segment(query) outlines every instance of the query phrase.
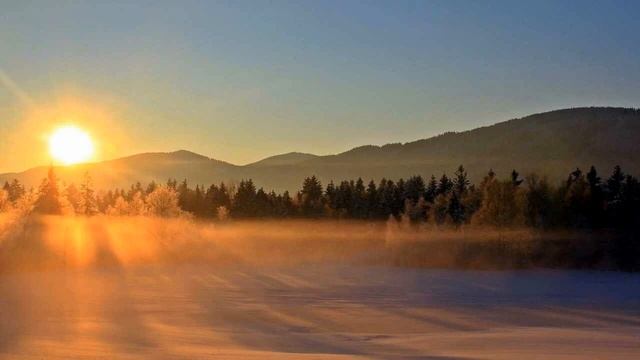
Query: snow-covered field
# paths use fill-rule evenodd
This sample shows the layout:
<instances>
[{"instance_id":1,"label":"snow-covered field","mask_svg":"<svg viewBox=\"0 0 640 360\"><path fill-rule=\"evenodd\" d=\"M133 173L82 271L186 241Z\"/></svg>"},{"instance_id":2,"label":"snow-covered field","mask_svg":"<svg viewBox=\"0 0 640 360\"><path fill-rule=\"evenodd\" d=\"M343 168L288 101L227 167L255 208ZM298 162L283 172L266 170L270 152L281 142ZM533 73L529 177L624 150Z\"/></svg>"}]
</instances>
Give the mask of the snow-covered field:
<instances>
[{"instance_id":1,"label":"snow-covered field","mask_svg":"<svg viewBox=\"0 0 640 360\"><path fill-rule=\"evenodd\" d=\"M328 264L250 267L246 266L210 267L203 265L164 265L0 274L0 359L141 359L145 358L178 359L218 358L227 359L371 358L376 359L640 359L640 275L620 273L563 271L534 271L494 272L404 269L400 268Z\"/></svg>"}]
</instances>

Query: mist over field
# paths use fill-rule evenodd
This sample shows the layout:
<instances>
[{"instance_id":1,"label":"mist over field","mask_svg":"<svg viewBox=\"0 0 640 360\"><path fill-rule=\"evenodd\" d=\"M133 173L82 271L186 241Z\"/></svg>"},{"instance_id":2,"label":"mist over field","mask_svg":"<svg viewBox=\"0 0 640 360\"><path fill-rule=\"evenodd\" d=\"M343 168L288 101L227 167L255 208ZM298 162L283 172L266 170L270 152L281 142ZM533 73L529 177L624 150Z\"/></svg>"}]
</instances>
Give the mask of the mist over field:
<instances>
[{"instance_id":1,"label":"mist over field","mask_svg":"<svg viewBox=\"0 0 640 360\"><path fill-rule=\"evenodd\" d=\"M125 268L149 264L205 263L214 266L293 266L318 263L430 268L486 269L566 268L616 269L615 259L603 251L603 244L615 245L616 238L607 232L591 233L572 231L538 232L527 229L497 229L477 227L468 227L463 230L443 229L416 225L391 219L385 222L375 222L327 220L261 220L214 223L185 218L162 218L143 216L44 216L32 215L25 219L16 220L13 214L5 214L0 231L0 272L96 268L105 267Z\"/></svg>"},{"instance_id":2,"label":"mist over field","mask_svg":"<svg viewBox=\"0 0 640 360\"><path fill-rule=\"evenodd\" d=\"M486 229L446 230L412 226L395 220L384 222L296 220L205 222L187 218L162 218L146 216L21 216L15 212L6 212L0 222L0 358L81 358L173 359L184 358L345 358L512 359L514 354L523 359L579 359L586 357L630 359L638 357L637 334L640 327L640 288L636 275L614 272L587 272L556 270L535 270L552 246L530 230L495 231ZM577 240L571 234L559 233L547 239L560 250L567 248L561 244ZM558 267L575 267L564 254L544 258ZM595 256L587 251L582 255L588 260Z\"/></svg>"}]
</instances>

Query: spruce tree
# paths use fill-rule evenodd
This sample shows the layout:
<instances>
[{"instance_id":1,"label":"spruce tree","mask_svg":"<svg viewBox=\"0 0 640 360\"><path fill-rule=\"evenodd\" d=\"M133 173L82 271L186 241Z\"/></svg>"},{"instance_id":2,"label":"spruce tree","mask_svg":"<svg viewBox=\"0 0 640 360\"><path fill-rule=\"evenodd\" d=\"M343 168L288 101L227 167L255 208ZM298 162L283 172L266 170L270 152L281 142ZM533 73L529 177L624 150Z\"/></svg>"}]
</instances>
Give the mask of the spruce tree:
<instances>
[{"instance_id":1,"label":"spruce tree","mask_svg":"<svg viewBox=\"0 0 640 360\"><path fill-rule=\"evenodd\" d=\"M526 179L525 200L524 211L525 225L536 228L545 228L551 226L552 204L552 189L545 178L539 178L536 174L531 174Z\"/></svg>"},{"instance_id":2,"label":"spruce tree","mask_svg":"<svg viewBox=\"0 0 640 360\"><path fill-rule=\"evenodd\" d=\"M360 219L366 218L367 214L367 208L365 191L365 187L362 178L358 178L355 184L352 198L353 202L351 207L352 209L352 217Z\"/></svg>"},{"instance_id":3,"label":"spruce tree","mask_svg":"<svg viewBox=\"0 0 640 360\"><path fill-rule=\"evenodd\" d=\"M601 179L600 179L594 166L591 166L589 171L586 176L589 188L587 211L588 221L591 227L601 227L604 223L604 206L605 202Z\"/></svg>"},{"instance_id":4,"label":"spruce tree","mask_svg":"<svg viewBox=\"0 0 640 360\"><path fill-rule=\"evenodd\" d=\"M424 181L422 177L418 175L419 176L413 176L408 179L405 183L404 189L404 193L403 197L410 200L414 205L423 194L424 194L425 190L425 185Z\"/></svg>"},{"instance_id":5,"label":"spruce tree","mask_svg":"<svg viewBox=\"0 0 640 360\"><path fill-rule=\"evenodd\" d=\"M434 175L432 175L426 188L424 197L426 201L433 203L433 202L435 198L438 194L438 183Z\"/></svg>"},{"instance_id":6,"label":"spruce tree","mask_svg":"<svg viewBox=\"0 0 640 360\"><path fill-rule=\"evenodd\" d=\"M367 217L372 219L374 218L378 218L380 213L379 210L380 201L378 191L375 183L372 179L368 184L366 190L366 195Z\"/></svg>"},{"instance_id":7,"label":"spruce tree","mask_svg":"<svg viewBox=\"0 0 640 360\"><path fill-rule=\"evenodd\" d=\"M622 171L621 167L617 164L614 168L613 172L609 179L608 179L606 184L607 196L608 201L612 202L616 202L620 200L621 192L625 177L625 175Z\"/></svg>"},{"instance_id":8,"label":"spruce tree","mask_svg":"<svg viewBox=\"0 0 640 360\"><path fill-rule=\"evenodd\" d=\"M330 181L327 186L325 190L325 194L326 204L330 210L335 210L336 208L337 203L336 205L337 190L335 185L333 181Z\"/></svg>"},{"instance_id":9,"label":"spruce tree","mask_svg":"<svg viewBox=\"0 0 640 360\"><path fill-rule=\"evenodd\" d=\"M379 200L380 202L379 206L380 216L386 220L390 215L397 216L398 214L394 212L394 201L395 185L392 180L388 180L383 178L380 182L378 186Z\"/></svg>"},{"instance_id":10,"label":"spruce tree","mask_svg":"<svg viewBox=\"0 0 640 360\"><path fill-rule=\"evenodd\" d=\"M323 190L319 180L314 176L305 178L300 195L300 206L303 217L319 217L322 213L324 208L323 199Z\"/></svg>"},{"instance_id":11,"label":"spruce tree","mask_svg":"<svg viewBox=\"0 0 640 360\"><path fill-rule=\"evenodd\" d=\"M253 182L250 178L249 180L243 180L239 183L237 191L233 199L231 207L231 213L232 217L240 218L247 217L256 217L256 189Z\"/></svg>"},{"instance_id":12,"label":"spruce tree","mask_svg":"<svg viewBox=\"0 0 640 360\"><path fill-rule=\"evenodd\" d=\"M51 166L48 171L47 178L43 180L38 191L38 197L34 209L35 212L46 214L61 214L62 206L59 197L59 193L57 181L53 167Z\"/></svg>"},{"instance_id":13,"label":"spruce tree","mask_svg":"<svg viewBox=\"0 0 640 360\"><path fill-rule=\"evenodd\" d=\"M460 165L456 171L455 176L453 182L453 188L456 193L460 196L464 195L466 193L467 189L470 184L466 171L463 166L464 165Z\"/></svg>"},{"instance_id":14,"label":"spruce tree","mask_svg":"<svg viewBox=\"0 0 640 360\"><path fill-rule=\"evenodd\" d=\"M97 203L95 195L95 190L93 189L92 180L88 172L85 172L83 181L80 186L79 193L79 209L78 213L84 215L90 216L96 214L98 210Z\"/></svg>"},{"instance_id":15,"label":"spruce tree","mask_svg":"<svg viewBox=\"0 0 640 360\"><path fill-rule=\"evenodd\" d=\"M453 187L453 182L448 178L446 174L443 174L439 181L437 191L438 195L447 195L452 191Z\"/></svg>"},{"instance_id":16,"label":"spruce tree","mask_svg":"<svg viewBox=\"0 0 640 360\"><path fill-rule=\"evenodd\" d=\"M8 196L8 200L14 203L19 199L25 194L25 190L23 186L17 179L13 179L11 183L7 182L6 181L3 187L3 188L6 192Z\"/></svg>"},{"instance_id":17,"label":"spruce tree","mask_svg":"<svg viewBox=\"0 0 640 360\"><path fill-rule=\"evenodd\" d=\"M462 204L459 198L458 191L453 191L450 197L447 209L447 213L450 218L455 226L458 226L463 223L465 219L464 215L464 209Z\"/></svg>"}]
</instances>

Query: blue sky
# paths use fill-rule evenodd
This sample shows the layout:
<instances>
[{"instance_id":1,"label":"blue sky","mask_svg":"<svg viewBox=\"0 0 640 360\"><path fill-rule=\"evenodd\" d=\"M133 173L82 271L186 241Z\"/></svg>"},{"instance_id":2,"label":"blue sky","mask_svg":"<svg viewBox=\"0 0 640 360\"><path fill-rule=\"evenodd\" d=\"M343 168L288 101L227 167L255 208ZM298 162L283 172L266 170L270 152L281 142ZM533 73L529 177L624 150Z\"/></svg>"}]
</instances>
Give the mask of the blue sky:
<instances>
[{"instance_id":1,"label":"blue sky","mask_svg":"<svg viewBox=\"0 0 640 360\"><path fill-rule=\"evenodd\" d=\"M48 161L41 135L67 115L89 127L98 142L109 143L99 158L107 158L145 151L167 151L184 148L235 163L245 163L278 153L299 151L323 154L340 152L357 145L409 141L453 130L464 130L536 112L575 106L603 105L639 107L640 101L640 2L632 1L244 1L158 2L92 1L0 1L0 70L15 86L0 81L0 130L4 133L0 151L19 155L0 158L0 171L19 170ZM27 104L16 95L16 87L30 99ZM30 151L15 151L26 145Z\"/></svg>"}]
</instances>

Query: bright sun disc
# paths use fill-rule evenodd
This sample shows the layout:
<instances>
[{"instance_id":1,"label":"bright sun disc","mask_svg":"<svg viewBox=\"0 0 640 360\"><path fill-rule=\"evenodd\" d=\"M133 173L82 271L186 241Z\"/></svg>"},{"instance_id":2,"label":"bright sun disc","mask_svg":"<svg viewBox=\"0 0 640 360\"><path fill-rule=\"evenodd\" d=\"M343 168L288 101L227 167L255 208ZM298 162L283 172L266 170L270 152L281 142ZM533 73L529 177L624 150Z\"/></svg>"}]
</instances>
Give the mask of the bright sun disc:
<instances>
[{"instance_id":1,"label":"bright sun disc","mask_svg":"<svg viewBox=\"0 0 640 360\"><path fill-rule=\"evenodd\" d=\"M52 157L56 160L66 165L71 165L89 160L93 154L94 149L92 141L88 133L74 126L66 126L58 129L49 137L49 150Z\"/></svg>"}]
</instances>

